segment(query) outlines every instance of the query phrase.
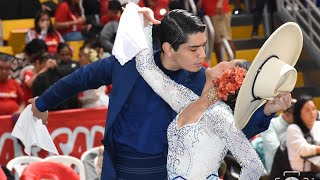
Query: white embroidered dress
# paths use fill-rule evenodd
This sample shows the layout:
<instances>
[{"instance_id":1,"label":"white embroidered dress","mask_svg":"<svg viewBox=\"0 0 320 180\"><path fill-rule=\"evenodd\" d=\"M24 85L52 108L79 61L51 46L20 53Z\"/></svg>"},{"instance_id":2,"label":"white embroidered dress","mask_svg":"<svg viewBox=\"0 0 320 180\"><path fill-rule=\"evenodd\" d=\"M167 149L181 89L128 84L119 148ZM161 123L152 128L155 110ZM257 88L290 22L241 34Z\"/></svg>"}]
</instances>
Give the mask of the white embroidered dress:
<instances>
[{"instance_id":1,"label":"white embroidered dress","mask_svg":"<svg viewBox=\"0 0 320 180\"><path fill-rule=\"evenodd\" d=\"M192 180L219 179L217 173L221 162L229 149L233 155L242 167L240 178L244 180L259 179L264 169L261 161L250 143L243 133L235 128L232 110L223 101L218 101L209 107L200 118L197 122L179 127L177 122L179 115L172 121L168 128L167 134L169 147L168 152L167 163L168 179L185 179ZM156 65L153 59L152 49L145 49L136 56L136 65L139 72L145 80L159 96L161 96L178 114L192 102L200 97L189 89L173 81L160 70ZM145 30L147 38L150 44L150 31Z\"/></svg>"}]
</instances>

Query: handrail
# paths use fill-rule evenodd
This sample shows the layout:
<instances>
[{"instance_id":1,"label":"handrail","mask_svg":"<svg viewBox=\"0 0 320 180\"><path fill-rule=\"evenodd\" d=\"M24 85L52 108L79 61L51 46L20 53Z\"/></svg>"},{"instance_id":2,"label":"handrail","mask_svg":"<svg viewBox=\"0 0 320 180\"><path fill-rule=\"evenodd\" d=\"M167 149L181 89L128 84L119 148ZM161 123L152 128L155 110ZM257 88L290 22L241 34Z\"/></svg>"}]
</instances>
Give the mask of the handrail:
<instances>
[{"instance_id":1,"label":"handrail","mask_svg":"<svg viewBox=\"0 0 320 180\"><path fill-rule=\"evenodd\" d=\"M206 25L206 32L208 39L206 46L206 52L207 62L209 62L211 58L211 56L213 49L215 33L213 25L210 18L208 18L210 17L206 15L203 17L203 21Z\"/></svg>"},{"instance_id":2,"label":"handrail","mask_svg":"<svg viewBox=\"0 0 320 180\"><path fill-rule=\"evenodd\" d=\"M229 40L227 40L224 38L222 38L222 45L221 45L223 49L221 52L222 54L223 59L225 59L224 56L225 53L224 52L226 51L228 55L228 60L230 61L234 59L235 57L231 47L228 41Z\"/></svg>"},{"instance_id":3,"label":"handrail","mask_svg":"<svg viewBox=\"0 0 320 180\"><path fill-rule=\"evenodd\" d=\"M194 14L195 16L197 14L197 10L194 0L184 0L184 5L186 10Z\"/></svg>"},{"instance_id":4,"label":"handrail","mask_svg":"<svg viewBox=\"0 0 320 180\"><path fill-rule=\"evenodd\" d=\"M312 52L315 56L316 54L320 54L320 33L319 35L320 25L318 19L320 19L320 11L316 5L315 6L316 2L313 0L305 0L303 4L300 0L278 0L277 2L278 12L283 16L290 21L292 21L297 22L300 26L303 32L304 36L304 42L308 45L310 46L311 54ZM320 61L318 60L318 64L320 64Z\"/></svg>"}]
</instances>

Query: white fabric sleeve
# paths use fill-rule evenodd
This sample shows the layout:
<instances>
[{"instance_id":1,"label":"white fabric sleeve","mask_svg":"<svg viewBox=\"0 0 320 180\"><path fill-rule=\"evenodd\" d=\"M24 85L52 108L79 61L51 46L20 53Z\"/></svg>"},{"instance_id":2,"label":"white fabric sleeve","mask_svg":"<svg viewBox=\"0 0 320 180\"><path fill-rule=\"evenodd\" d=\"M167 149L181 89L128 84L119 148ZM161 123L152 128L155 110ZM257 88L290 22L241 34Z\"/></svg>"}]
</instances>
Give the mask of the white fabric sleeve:
<instances>
[{"instance_id":1,"label":"white fabric sleeve","mask_svg":"<svg viewBox=\"0 0 320 180\"><path fill-rule=\"evenodd\" d=\"M304 137L301 130L296 124L293 124L289 126L287 130L287 134L286 139L287 137L286 144L289 152L290 150L298 151L301 157L305 157L309 156L316 155L316 145L309 144ZM289 154L290 156L290 153ZM290 157L289 158L290 160Z\"/></svg>"},{"instance_id":2,"label":"white fabric sleeve","mask_svg":"<svg viewBox=\"0 0 320 180\"><path fill-rule=\"evenodd\" d=\"M239 179L240 180L259 179L264 172L264 168L262 163L259 157L253 147L244 134L244 133L236 128L235 125L232 112L230 108L224 103L220 103L220 104L211 109L208 113L207 121L207 125L209 133L217 135L223 142L227 148L233 155L241 167L241 171Z\"/></svg>"}]
</instances>

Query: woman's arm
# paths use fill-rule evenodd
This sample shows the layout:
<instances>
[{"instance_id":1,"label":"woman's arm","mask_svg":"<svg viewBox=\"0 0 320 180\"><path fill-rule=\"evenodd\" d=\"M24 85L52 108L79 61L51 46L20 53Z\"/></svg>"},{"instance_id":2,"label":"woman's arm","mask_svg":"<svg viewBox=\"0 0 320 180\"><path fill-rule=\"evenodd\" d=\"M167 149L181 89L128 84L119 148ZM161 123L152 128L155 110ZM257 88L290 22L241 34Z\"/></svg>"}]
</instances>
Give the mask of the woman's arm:
<instances>
[{"instance_id":1,"label":"woman's arm","mask_svg":"<svg viewBox=\"0 0 320 180\"><path fill-rule=\"evenodd\" d=\"M231 109L225 104L219 102L212 110L211 106L207 111L209 110L208 117L203 117L207 119L207 125L209 132L216 135L223 141L226 146L228 150L230 150L233 155L242 168L240 175L240 180L259 179L262 174L264 170L263 165L260 159L252 146L244 134L235 127L234 121Z\"/></svg>"},{"instance_id":2,"label":"woman's arm","mask_svg":"<svg viewBox=\"0 0 320 180\"><path fill-rule=\"evenodd\" d=\"M150 44L152 44L151 29L151 28L145 30L145 35L147 36L147 40L150 47L141 51L136 57L136 66L138 71L144 79L155 92L163 99L169 104L174 111L179 112L185 107L192 102L200 98L196 94L189 89L179 84L172 80L159 69L154 62L154 58Z\"/></svg>"},{"instance_id":3,"label":"woman's arm","mask_svg":"<svg viewBox=\"0 0 320 180\"><path fill-rule=\"evenodd\" d=\"M293 124L294 125L290 125L287 130L286 141L287 146L288 150L289 151L293 150L298 151L298 152L302 158L303 157L312 156L317 154L317 145L309 144L304 137L301 130L297 125ZM290 156L290 153L289 154Z\"/></svg>"}]
</instances>

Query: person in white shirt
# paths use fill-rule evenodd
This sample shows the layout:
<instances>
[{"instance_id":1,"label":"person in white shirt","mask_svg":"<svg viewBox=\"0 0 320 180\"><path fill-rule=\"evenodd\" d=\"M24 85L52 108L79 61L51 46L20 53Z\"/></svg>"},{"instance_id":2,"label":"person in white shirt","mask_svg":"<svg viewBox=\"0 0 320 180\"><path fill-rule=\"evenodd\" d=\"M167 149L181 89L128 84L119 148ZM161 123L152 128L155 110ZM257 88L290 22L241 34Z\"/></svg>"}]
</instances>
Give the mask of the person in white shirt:
<instances>
[{"instance_id":1,"label":"person in white shirt","mask_svg":"<svg viewBox=\"0 0 320 180\"><path fill-rule=\"evenodd\" d=\"M265 167L267 171L268 174L270 174L275 154L277 150L280 145L285 139L288 126L293 123L294 118L293 116L294 104L297 100L293 99L291 107L278 116L272 119L268 129L265 132L261 133L261 135L263 146L265 158Z\"/></svg>"},{"instance_id":2,"label":"person in white shirt","mask_svg":"<svg viewBox=\"0 0 320 180\"><path fill-rule=\"evenodd\" d=\"M287 132L286 143L288 150L288 155L290 163L292 170L303 172L313 173L320 172L313 169L317 167L320 168L320 164L314 164L307 160L306 161L306 157L317 156L320 160L320 121L316 121L318 114L315 104L311 96L301 96L295 105L294 110L294 124L289 125ZM315 174L312 175L315 176Z\"/></svg>"}]
</instances>

